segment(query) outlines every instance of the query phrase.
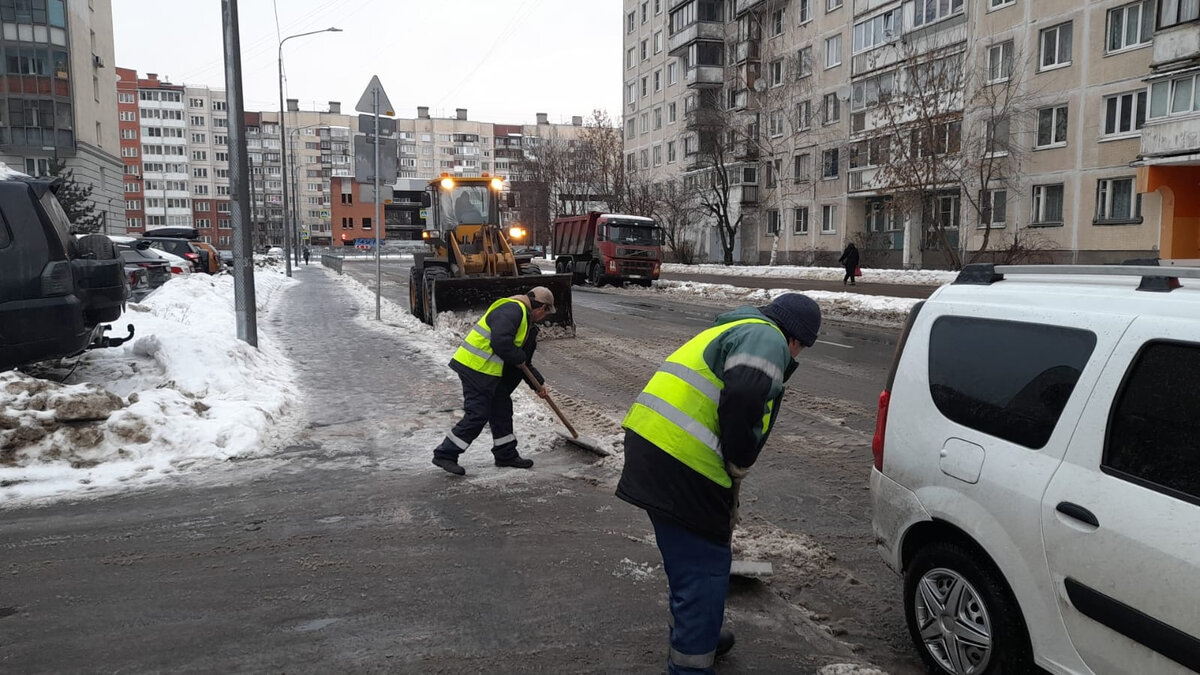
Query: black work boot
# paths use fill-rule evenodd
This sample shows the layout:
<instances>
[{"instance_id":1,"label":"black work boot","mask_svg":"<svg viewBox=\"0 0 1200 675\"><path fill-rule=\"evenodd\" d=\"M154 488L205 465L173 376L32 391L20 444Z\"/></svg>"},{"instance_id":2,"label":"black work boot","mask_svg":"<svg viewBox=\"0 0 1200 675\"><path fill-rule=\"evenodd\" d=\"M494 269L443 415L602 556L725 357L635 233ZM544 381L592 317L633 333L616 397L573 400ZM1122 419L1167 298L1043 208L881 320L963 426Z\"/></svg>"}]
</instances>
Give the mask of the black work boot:
<instances>
[{"instance_id":1,"label":"black work boot","mask_svg":"<svg viewBox=\"0 0 1200 675\"><path fill-rule=\"evenodd\" d=\"M524 469L528 469L532 467L534 463L532 459L525 458L518 456L505 459L496 458L495 463L496 467L507 467Z\"/></svg>"},{"instance_id":2,"label":"black work boot","mask_svg":"<svg viewBox=\"0 0 1200 675\"><path fill-rule=\"evenodd\" d=\"M736 640L733 632L726 628L721 628L719 638L715 653L716 657L721 657L731 651L735 644Z\"/></svg>"},{"instance_id":3,"label":"black work boot","mask_svg":"<svg viewBox=\"0 0 1200 675\"><path fill-rule=\"evenodd\" d=\"M459 476L465 475L465 469L461 466L453 459L443 458L435 456L432 461L433 464L452 474Z\"/></svg>"}]
</instances>

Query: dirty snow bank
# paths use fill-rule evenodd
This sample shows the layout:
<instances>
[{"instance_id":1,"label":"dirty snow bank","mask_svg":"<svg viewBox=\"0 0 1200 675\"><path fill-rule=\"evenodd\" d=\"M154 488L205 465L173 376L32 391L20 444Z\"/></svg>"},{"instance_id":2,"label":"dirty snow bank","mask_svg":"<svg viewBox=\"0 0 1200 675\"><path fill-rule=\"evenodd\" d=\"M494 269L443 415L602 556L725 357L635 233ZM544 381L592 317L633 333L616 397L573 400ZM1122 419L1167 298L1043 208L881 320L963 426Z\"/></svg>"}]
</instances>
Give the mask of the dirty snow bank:
<instances>
[{"instance_id":1,"label":"dirty snow bank","mask_svg":"<svg viewBox=\"0 0 1200 675\"><path fill-rule=\"evenodd\" d=\"M118 348L88 351L66 385L16 372L0 373L0 506L85 492L100 493L104 488L155 481L208 463L266 453L282 442L283 420L300 398L289 363L270 337L259 330L259 350L237 340L232 276L196 274L172 279L141 303L131 303L109 335L124 335L127 323L135 325L136 338ZM260 268L254 277L260 324L281 288L295 282L271 268Z\"/></svg>"},{"instance_id":2,"label":"dirty snow bank","mask_svg":"<svg viewBox=\"0 0 1200 675\"><path fill-rule=\"evenodd\" d=\"M827 281L842 281L845 275L844 268L838 267L790 266L786 265L768 266L748 266L708 264L698 264L688 265L672 263L662 265L662 272L677 274L714 275L818 280ZM956 278L958 272L933 270L906 270L862 267L863 275L859 280L866 283L880 283L910 285L930 285L935 286L951 282Z\"/></svg>"},{"instance_id":3,"label":"dirty snow bank","mask_svg":"<svg viewBox=\"0 0 1200 675\"><path fill-rule=\"evenodd\" d=\"M896 327L902 326L911 308L921 300L915 299L813 290L802 292L819 303L824 318ZM734 303L761 306L767 304L778 295L797 292L793 289L754 289L722 284L711 284L698 282L657 280L650 289L635 288L613 289L607 292L630 293L662 293L724 303Z\"/></svg>"}]
</instances>

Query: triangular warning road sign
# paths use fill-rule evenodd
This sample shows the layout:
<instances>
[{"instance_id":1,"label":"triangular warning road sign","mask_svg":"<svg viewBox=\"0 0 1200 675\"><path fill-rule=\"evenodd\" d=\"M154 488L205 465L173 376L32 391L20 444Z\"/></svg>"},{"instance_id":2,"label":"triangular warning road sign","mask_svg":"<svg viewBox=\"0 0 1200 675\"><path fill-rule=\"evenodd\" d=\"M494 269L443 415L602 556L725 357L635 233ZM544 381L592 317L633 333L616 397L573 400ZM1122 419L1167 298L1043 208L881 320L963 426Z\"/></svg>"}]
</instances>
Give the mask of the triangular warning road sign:
<instances>
[{"instance_id":1,"label":"triangular warning road sign","mask_svg":"<svg viewBox=\"0 0 1200 675\"><path fill-rule=\"evenodd\" d=\"M373 92L378 90L378 115L394 116L394 109L383 88L378 76L374 75L355 108L355 111L366 114L375 114L376 111L374 107Z\"/></svg>"}]
</instances>

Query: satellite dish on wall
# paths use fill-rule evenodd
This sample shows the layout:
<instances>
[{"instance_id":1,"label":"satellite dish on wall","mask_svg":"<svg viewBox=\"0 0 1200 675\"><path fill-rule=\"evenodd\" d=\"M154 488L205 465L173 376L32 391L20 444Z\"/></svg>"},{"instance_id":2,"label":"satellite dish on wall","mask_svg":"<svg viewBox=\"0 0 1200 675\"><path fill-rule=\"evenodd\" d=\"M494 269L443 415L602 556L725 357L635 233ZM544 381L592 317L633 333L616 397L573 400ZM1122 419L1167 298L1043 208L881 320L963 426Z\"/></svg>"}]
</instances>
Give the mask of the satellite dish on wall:
<instances>
[{"instance_id":1,"label":"satellite dish on wall","mask_svg":"<svg viewBox=\"0 0 1200 675\"><path fill-rule=\"evenodd\" d=\"M766 90L767 86L766 81L762 79L759 79L754 82L753 87L755 91L760 93Z\"/></svg>"},{"instance_id":2,"label":"satellite dish on wall","mask_svg":"<svg viewBox=\"0 0 1200 675\"><path fill-rule=\"evenodd\" d=\"M835 94L838 99L842 101L847 101L850 99L852 92L851 86L847 84L841 84L836 90Z\"/></svg>"}]
</instances>

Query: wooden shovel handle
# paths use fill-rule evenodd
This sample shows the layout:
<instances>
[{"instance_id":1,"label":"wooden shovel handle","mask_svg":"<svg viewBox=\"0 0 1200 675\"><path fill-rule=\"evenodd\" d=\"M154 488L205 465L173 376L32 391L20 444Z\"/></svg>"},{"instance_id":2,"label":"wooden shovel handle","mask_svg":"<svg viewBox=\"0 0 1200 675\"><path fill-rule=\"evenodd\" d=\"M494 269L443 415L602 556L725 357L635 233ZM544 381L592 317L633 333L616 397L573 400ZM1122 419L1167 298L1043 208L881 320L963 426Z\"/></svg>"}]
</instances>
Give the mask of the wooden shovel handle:
<instances>
[{"instance_id":1,"label":"wooden shovel handle","mask_svg":"<svg viewBox=\"0 0 1200 675\"><path fill-rule=\"evenodd\" d=\"M572 438L578 438L577 432L551 398L547 395L545 399L560 420L571 434ZM520 366L530 384L539 390L545 386L539 383L526 363L522 363Z\"/></svg>"}]
</instances>

